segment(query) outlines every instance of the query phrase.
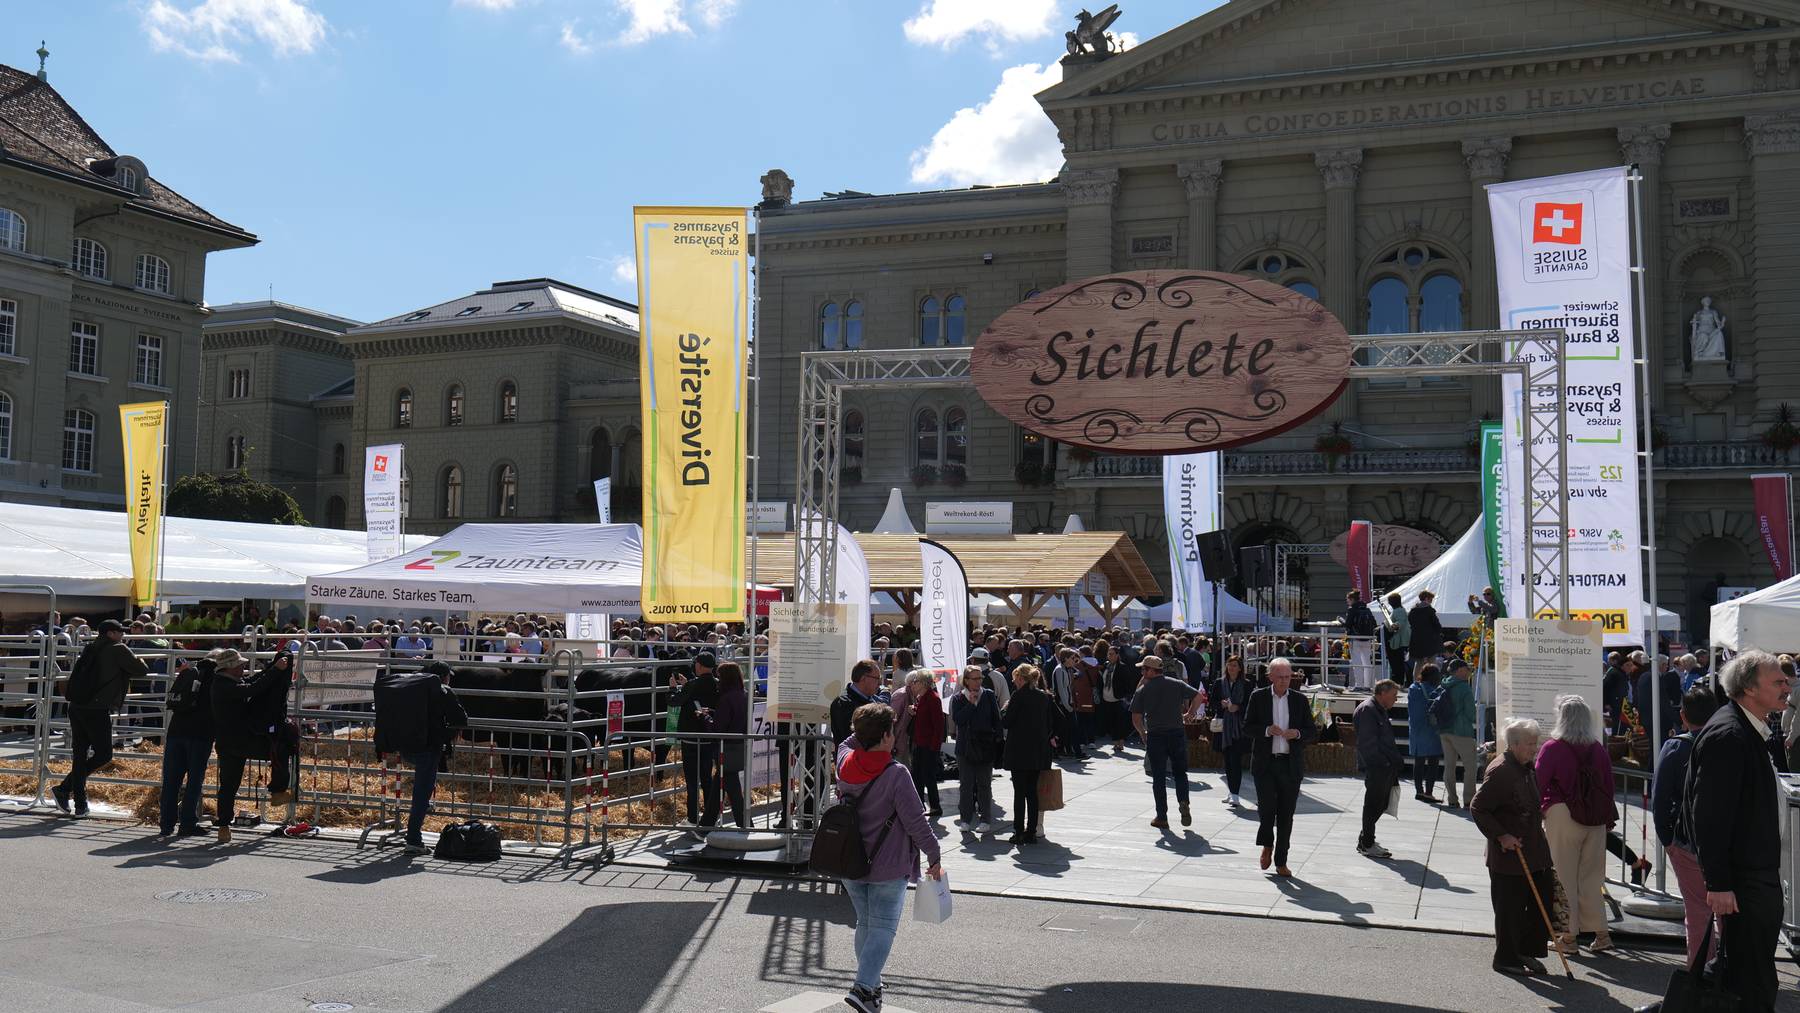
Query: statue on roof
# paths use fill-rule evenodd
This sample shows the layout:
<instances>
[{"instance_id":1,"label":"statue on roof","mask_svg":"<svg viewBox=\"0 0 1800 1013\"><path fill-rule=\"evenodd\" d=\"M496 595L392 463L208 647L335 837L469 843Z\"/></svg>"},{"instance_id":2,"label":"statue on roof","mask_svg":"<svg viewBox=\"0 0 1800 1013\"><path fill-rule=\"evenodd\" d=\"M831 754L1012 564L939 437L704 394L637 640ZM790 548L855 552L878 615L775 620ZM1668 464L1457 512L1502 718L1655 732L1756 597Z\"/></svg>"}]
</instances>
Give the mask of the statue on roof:
<instances>
[{"instance_id":1,"label":"statue on roof","mask_svg":"<svg viewBox=\"0 0 1800 1013\"><path fill-rule=\"evenodd\" d=\"M791 202L794 184L792 178L783 170L776 168L769 171L759 178L762 185L762 201L760 207L769 208L785 206Z\"/></svg>"},{"instance_id":2,"label":"statue on roof","mask_svg":"<svg viewBox=\"0 0 1800 1013\"><path fill-rule=\"evenodd\" d=\"M1065 33L1068 53L1072 56L1092 55L1109 55L1118 51L1120 47L1117 39L1106 31L1122 14L1117 4L1111 4L1095 15L1083 8L1078 14L1076 28Z\"/></svg>"}]
</instances>

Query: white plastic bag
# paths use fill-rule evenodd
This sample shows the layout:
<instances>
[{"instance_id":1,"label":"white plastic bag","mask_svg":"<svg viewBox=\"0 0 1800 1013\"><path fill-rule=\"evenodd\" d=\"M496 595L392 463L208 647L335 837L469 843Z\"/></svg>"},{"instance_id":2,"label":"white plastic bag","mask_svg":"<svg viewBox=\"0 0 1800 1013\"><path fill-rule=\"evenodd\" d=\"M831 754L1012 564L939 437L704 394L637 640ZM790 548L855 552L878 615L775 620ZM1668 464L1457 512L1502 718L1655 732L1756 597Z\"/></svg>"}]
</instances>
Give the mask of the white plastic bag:
<instances>
[{"instance_id":1,"label":"white plastic bag","mask_svg":"<svg viewBox=\"0 0 1800 1013\"><path fill-rule=\"evenodd\" d=\"M1386 810L1387 815L1397 818L1399 817L1399 813L1401 794L1400 786L1396 785L1390 788Z\"/></svg>"},{"instance_id":2,"label":"white plastic bag","mask_svg":"<svg viewBox=\"0 0 1800 1013\"><path fill-rule=\"evenodd\" d=\"M922 878L916 886L913 908L913 919L920 922L941 923L948 920L952 913L952 898L947 873L935 881L929 877Z\"/></svg>"}]
</instances>

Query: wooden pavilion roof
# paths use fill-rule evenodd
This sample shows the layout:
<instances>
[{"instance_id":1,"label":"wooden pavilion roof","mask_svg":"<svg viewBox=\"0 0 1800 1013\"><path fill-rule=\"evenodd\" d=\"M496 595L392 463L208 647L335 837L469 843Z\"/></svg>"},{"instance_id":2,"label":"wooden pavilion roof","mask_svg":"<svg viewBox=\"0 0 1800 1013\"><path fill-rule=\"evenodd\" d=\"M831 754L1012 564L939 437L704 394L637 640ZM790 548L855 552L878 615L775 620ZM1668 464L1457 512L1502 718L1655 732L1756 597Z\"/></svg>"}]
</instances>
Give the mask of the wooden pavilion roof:
<instances>
[{"instance_id":1,"label":"wooden pavilion roof","mask_svg":"<svg viewBox=\"0 0 1800 1013\"><path fill-rule=\"evenodd\" d=\"M1161 588L1131 539L1122 532L1089 531L1068 533L971 536L932 536L932 540L945 546L963 563L971 592L1001 595L1023 592L1062 593L1080 585L1095 569L1106 577L1109 595L1139 597L1161 595ZM879 591L917 590L922 582L922 566L917 544L922 535L859 533L854 535L869 561L871 589ZM792 533L758 535L756 558L756 583L785 589L793 586L794 537Z\"/></svg>"}]
</instances>

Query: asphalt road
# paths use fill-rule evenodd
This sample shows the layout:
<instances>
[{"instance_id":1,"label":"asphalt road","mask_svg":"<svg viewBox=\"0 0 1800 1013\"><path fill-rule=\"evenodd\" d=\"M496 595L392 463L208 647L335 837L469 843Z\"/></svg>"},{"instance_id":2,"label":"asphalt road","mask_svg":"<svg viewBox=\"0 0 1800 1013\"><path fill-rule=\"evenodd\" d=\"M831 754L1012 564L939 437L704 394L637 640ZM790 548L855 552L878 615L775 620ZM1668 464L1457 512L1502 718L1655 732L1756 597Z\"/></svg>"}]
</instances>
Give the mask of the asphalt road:
<instances>
[{"instance_id":1,"label":"asphalt road","mask_svg":"<svg viewBox=\"0 0 1800 1013\"><path fill-rule=\"evenodd\" d=\"M841 992L853 966L849 903L829 885L576 865L572 868L514 856L484 867L454 865L336 841L248 838L222 848L205 840L163 844L139 827L0 815L0 863L7 895L0 909L0 1010L69 1012L154 1010L305 1011L312 1003L342 1002L362 1011L755 1011L808 990ZM1637 951L1579 961L1577 979L1514 980L1490 971L1491 941L1469 936L991 897L958 896L953 920L942 926L904 923L887 978L889 1004L917 1012L1035 1010L1051 1013L1209 1009L1327 1013L1433 1010L1627 1009L1660 993L1676 955ZM1785 1008L1800 1009L1792 963L1784 963ZM158 897L172 891L202 891L196 904ZM252 891L257 897L232 900L207 891Z\"/></svg>"}]
</instances>

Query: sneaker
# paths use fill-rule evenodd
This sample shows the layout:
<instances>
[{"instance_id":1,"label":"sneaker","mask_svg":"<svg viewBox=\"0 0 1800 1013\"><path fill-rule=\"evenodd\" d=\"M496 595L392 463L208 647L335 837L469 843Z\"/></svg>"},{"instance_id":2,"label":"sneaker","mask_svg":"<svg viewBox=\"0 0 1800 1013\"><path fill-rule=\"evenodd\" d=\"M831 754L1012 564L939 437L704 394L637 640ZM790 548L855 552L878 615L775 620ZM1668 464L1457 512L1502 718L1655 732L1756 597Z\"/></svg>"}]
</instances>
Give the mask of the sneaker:
<instances>
[{"instance_id":1,"label":"sneaker","mask_svg":"<svg viewBox=\"0 0 1800 1013\"><path fill-rule=\"evenodd\" d=\"M205 828L197 824L193 825L185 826L178 828L178 836L183 838L208 835L209 831Z\"/></svg>"},{"instance_id":2,"label":"sneaker","mask_svg":"<svg viewBox=\"0 0 1800 1013\"><path fill-rule=\"evenodd\" d=\"M1169 828L1169 824L1166 818L1160 816L1150 821L1150 825L1154 828L1165 830Z\"/></svg>"},{"instance_id":3,"label":"sneaker","mask_svg":"<svg viewBox=\"0 0 1800 1013\"><path fill-rule=\"evenodd\" d=\"M430 849L421 841L407 841L404 847L405 853L410 854L424 855L430 853Z\"/></svg>"},{"instance_id":4,"label":"sneaker","mask_svg":"<svg viewBox=\"0 0 1800 1013\"><path fill-rule=\"evenodd\" d=\"M854 985L845 997L845 1003L858 1013L880 1013L882 1005L882 999L880 995L859 985Z\"/></svg>"},{"instance_id":5,"label":"sneaker","mask_svg":"<svg viewBox=\"0 0 1800 1013\"><path fill-rule=\"evenodd\" d=\"M952 824L956 829L960 831L966 832L971 830L971 825L968 821L959 818Z\"/></svg>"},{"instance_id":6,"label":"sneaker","mask_svg":"<svg viewBox=\"0 0 1800 1013\"><path fill-rule=\"evenodd\" d=\"M63 813L68 814L72 812L70 801L70 790L60 785L53 785L51 790L56 807Z\"/></svg>"},{"instance_id":7,"label":"sneaker","mask_svg":"<svg viewBox=\"0 0 1800 1013\"><path fill-rule=\"evenodd\" d=\"M1179 806L1181 822L1184 827L1192 826L1192 817L1190 808L1188 804L1184 803Z\"/></svg>"},{"instance_id":8,"label":"sneaker","mask_svg":"<svg viewBox=\"0 0 1800 1013\"><path fill-rule=\"evenodd\" d=\"M983 821L974 825L973 832L978 835L988 835L994 831L990 823Z\"/></svg>"},{"instance_id":9,"label":"sneaker","mask_svg":"<svg viewBox=\"0 0 1800 1013\"><path fill-rule=\"evenodd\" d=\"M1391 852L1376 843L1372 842L1366 845L1359 845L1357 849L1358 853L1373 859L1386 859L1392 857Z\"/></svg>"},{"instance_id":10,"label":"sneaker","mask_svg":"<svg viewBox=\"0 0 1800 1013\"><path fill-rule=\"evenodd\" d=\"M1616 948L1610 936L1599 936L1592 942L1587 947L1590 953L1595 954L1607 953L1615 950Z\"/></svg>"},{"instance_id":11,"label":"sneaker","mask_svg":"<svg viewBox=\"0 0 1800 1013\"><path fill-rule=\"evenodd\" d=\"M73 808L73 814L78 817L84 817L88 815L90 811L87 799L79 796L74 799Z\"/></svg>"}]
</instances>

